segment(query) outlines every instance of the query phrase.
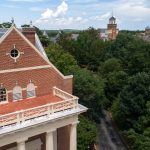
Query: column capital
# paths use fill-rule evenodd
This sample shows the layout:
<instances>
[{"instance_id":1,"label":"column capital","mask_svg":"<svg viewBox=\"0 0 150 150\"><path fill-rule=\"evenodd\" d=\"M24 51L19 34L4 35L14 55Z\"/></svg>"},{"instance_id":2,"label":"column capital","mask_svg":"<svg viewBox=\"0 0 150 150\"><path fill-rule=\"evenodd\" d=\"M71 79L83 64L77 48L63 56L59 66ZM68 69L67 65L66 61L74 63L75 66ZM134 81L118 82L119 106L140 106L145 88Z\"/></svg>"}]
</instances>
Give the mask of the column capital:
<instances>
[{"instance_id":1,"label":"column capital","mask_svg":"<svg viewBox=\"0 0 150 150\"><path fill-rule=\"evenodd\" d=\"M22 143L28 140L28 138L20 138L22 139L17 139L17 143Z\"/></svg>"},{"instance_id":2,"label":"column capital","mask_svg":"<svg viewBox=\"0 0 150 150\"><path fill-rule=\"evenodd\" d=\"M55 129L49 129L51 130L47 130L46 133L56 132L55 131L57 130Z\"/></svg>"},{"instance_id":3,"label":"column capital","mask_svg":"<svg viewBox=\"0 0 150 150\"><path fill-rule=\"evenodd\" d=\"M71 125L75 125L79 124L80 121L76 121L72 123L71 124Z\"/></svg>"}]
</instances>

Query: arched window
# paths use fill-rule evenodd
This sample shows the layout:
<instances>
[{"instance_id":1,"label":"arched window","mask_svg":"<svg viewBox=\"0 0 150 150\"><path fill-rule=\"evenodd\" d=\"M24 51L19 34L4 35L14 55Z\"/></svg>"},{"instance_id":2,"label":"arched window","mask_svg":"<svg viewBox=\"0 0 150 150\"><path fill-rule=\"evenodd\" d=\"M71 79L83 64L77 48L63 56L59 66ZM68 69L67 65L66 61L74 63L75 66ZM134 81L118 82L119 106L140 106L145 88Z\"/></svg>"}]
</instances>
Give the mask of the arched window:
<instances>
[{"instance_id":1,"label":"arched window","mask_svg":"<svg viewBox=\"0 0 150 150\"><path fill-rule=\"evenodd\" d=\"M0 102L4 102L7 101L7 96L6 89L4 87L0 87Z\"/></svg>"},{"instance_id":2,"label":"arched window","mask_svg":"<svg viewBox=\"0 0 150 150\"><path fill-rule=\"evenodd\" d=\"M15 86L13 89L13 100L18 100L22 99L22 90L20 86Z\"/></svg>"},{"instance_id":3,"label":"arched window","mask_svg":"<svg viewBox=\"0 0 150 150\"><path fill-rule=\"evenodd\" d=\"M35 87L33 83L29 83L27 86L27 98L34 97L36 96L35 89Z\"/></svg>"}]
</instances>

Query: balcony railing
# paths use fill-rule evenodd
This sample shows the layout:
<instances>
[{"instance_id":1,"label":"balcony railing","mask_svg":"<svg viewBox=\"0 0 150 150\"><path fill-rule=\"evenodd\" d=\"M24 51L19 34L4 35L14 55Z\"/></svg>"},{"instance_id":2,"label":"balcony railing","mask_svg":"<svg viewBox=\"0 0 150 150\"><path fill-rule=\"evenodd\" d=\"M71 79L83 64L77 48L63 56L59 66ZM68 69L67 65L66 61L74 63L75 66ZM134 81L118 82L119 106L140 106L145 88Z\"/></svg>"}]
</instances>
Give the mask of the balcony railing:
<instances>
[{"instance_id":1,"label":"balcony railing","mask_svg":"<svg viewBox=\"0 0 150 150\"><path fill-rule=\"evenodd\" d=\"M52 114L69 109L76 109L78 106L78 98L59 89L55 87L53 89L53 93L54 95L59 97L64 100L59 102L53 103L48 104L37 107L32 108L15 112L14 113L10 113L5 115L0 115L0 127L9 125L14 124L20 124L28 120L39 117L44 116L51 117Z\"/></svg>"}]
</instances>

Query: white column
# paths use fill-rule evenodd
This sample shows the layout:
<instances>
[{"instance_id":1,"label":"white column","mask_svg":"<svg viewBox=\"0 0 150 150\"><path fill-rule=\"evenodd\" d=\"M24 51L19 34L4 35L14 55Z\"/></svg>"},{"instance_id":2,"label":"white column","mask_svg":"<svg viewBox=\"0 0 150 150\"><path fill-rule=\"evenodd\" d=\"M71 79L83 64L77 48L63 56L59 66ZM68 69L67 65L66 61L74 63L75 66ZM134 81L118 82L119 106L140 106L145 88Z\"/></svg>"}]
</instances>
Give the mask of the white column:
<instances>
[{"instance_id":1,"label":"white column","mask_svg":"<svg viewBox=\"0 0 150 150\"><path fill-rule=\"evenodd\" d=\"M57 150L57 131L58 130L54 131L54 150Z\"/></svg>"},{"instance_id":2,"label":"white column","mask_svg":"<svg viewBox=\"0 0 150 150\"><path fill-rule=\"evenodd\" d=\"M28 139L25 139L17 141L17 150L26 150L25 141Z\"/></svg>"},{"instance_id":3,"label":"white column","mask_svg":"<svg viewBox=\"0 0 150 150\"><path fill-rule=\"evenodd\" d=\"M50 130L52 131L48 131L46 134L46 150L54 150L54 139L53 134L55 130Z\"/></svg>"},{"instance_id":4,"label":"white column","mask_svg":"<svg viewBox=\"0 0 150 150\"><path fill-rule=\"evenodd\" d=\"M70 134L70 150L77 150L77 124L80 122L76 122L71 125Z\"/></svg>"}]
</instances>

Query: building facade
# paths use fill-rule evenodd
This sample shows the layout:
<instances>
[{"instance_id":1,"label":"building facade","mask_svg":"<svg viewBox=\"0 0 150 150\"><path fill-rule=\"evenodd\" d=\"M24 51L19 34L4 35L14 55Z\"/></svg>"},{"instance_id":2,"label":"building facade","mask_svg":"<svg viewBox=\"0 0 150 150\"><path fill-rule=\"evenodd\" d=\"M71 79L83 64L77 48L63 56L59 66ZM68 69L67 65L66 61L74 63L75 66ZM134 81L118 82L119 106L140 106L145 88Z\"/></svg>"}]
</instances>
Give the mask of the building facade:
<instances>
[{"instance_id":1,"label":"building facade","mask_svg":"<svg viewBox=\"0 0 150 150\"><path fill-rule=\"evenodd\" d=\"M25 27L21 29L17 29L14 24L10 29L0 29L0 99L0 150L77 150L76 128L78 121L78 115L86 111L88 109L78 103L78 97L72 95L72 81L73 75L65 76L49 61L40 41L33 27Z\"/></svg>"},{"instance_id":2,"label":"building facade","mask_svg":"<svg viewBox=\"0 0 150 150\"><path fill-rule=\"evenodd\" d=\"M115 40L119 32L119 29L117 27L116 18L112 16L109 20L109 23L107 24L107 28L103 28L99 29L99 34L100 38L104 40L104 41L107 40Z\"/></svg>"}]
</instances>

